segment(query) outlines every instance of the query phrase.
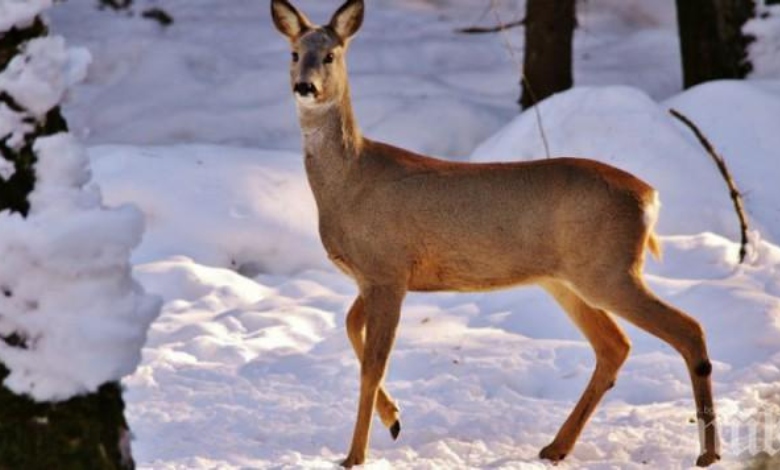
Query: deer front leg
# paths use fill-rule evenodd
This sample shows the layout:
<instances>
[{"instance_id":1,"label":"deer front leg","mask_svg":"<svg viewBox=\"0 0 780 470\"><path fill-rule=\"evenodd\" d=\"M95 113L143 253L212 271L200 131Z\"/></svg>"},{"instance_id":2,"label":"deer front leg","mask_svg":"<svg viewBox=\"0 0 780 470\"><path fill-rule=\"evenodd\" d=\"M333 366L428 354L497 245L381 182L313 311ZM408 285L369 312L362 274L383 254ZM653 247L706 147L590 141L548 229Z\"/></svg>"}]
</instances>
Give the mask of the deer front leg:
<instances>
[{"instance_id":1,"label":"deer front leg","mask_svg":"<svg viewBox=\"0 0 780 470\"><path fill-rule=\"evenodd\" d=\"M361 290L361 294L366 312L366 336L361 363L360 379L361 383L357 417L350 452L341 465L348 468L364 463L367 453L372 416L377 399L378 392L386 371L389 355L392 348L400 316L400 308L406 290L395 286L369 286Z\"/></svg>"},{"instance_id":2,"label":"deer front leg","mask_svg":"<svg viewBox=\"0 0 780 470\"><path fill-rule=\"evenodd\" d=\"M351 307L347 316L346 323L348 336L359 362L362 361L365 337L364 339L366 318L365 313L365 306L362 297L358 296ZM383 423L389 430L393 439L397 439L401 429L399 413L399 410L396 404L385 390L384 386L380 383L376 405L377 411Z\"/></svg>"}]
</instances>

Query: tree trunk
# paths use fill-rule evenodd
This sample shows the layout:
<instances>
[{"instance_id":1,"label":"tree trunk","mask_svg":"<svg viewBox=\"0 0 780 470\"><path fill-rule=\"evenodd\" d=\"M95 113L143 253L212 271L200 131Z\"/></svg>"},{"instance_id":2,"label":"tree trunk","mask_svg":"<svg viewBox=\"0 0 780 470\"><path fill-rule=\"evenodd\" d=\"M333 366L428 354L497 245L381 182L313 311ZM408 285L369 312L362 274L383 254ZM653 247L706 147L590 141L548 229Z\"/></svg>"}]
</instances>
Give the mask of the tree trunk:
<instances>
[{"instance_id":1,"label":"tree trunk","mask_svg":"<svg viewBox=\"0 0 780 470\"><path fill-rule=\"evenodd\" d=\"M16 395L4 387L0 387L0 468L7 469L113 470L134 468L129 449L130 434L123 414L124 408L120 385L116 383L102 385L97 392L56 403L38 403L25 396ZM4 379L9 372L0 364L0 379Z\"/></svg>"},{"instance_id":2,"label":"tree trunk","mask_svg":"<svg viewBox=\"0 0 780 470\"><path fill-rule=\"evenodd\" d=\"M747 46L756 38L742 33L742 28L747 20L755 16L755 2L751 0L676 0L684 83L686 89L703 82L718 79L743 79L752 69L747 52Z\"/></svg>"},{"instance_id":3,"label":"tree trunk","mask_svg":"<svg viewBox=\"0 0 780 470\"><path fill-rule=\"evenodd\" d=\"M17 395L0 385L0 469L134 469L129 445L130 435L124 415L124 404L119 383L104 384L94 393L55 403L39 403L26 396ZM33 148L36 138L68 130L57 106L38 121L23 109L6 90L0 89L0 102L15 112L26 115L25 121L31 125L31 131L24 136L23 142L12 145L9 141L10 136L0 136L0 157L15 167L15 172L7 180L0 176L0 209L27 215L30 207L28 197L34 188L36 158ZM0 32L0 71L1 73L23 45L31 39L47 35L47 28L39 18L28 28ZM25 339L15 334L0 339L12 347L27 348ZM5 379L9 371L0 363L0 383Z\"/></svg>"},{"instance_id":4,"label":"tree trunk","mask_svg":"<svg viewBox=\"0 0 780 470\"><path fill-rule=\"evenodd\" d=\"M572 74L572 42L574 29L576 25L575 10L575 0L528 0L526 8L525 33L524 76L521 83L522 89L520 104L525 109L553 94L571 88L573 83Z\"/></svg>"}]
</instances>

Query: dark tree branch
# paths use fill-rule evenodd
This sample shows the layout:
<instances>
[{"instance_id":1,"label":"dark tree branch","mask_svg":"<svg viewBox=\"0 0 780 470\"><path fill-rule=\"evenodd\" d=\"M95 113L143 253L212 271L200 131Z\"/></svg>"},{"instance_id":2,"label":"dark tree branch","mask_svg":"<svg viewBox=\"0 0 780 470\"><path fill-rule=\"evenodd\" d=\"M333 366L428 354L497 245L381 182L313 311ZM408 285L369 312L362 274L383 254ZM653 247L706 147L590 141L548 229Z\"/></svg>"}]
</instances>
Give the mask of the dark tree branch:
<instances>
[{"instance_id":1,"label":"dark tree branch","mask_svg":"<svg viewBox=\"0 0 780 470\"><path fill-rule=\"evenodd\" d=\"M144 18L156 21L162 26L165 27L170 26L174 21L172 16L164 10L155 7L146 10L142 12L141 16Z\"/></svg>"},{"instance_id":2,"label":"dark tree branch","mask_svg":"<svg viewBox=\"0 0 780 470\"><path fill-rule=\"evenodd\" d=\"M748 225L743 202L741 195L737 188L733 178L722 156L718 154L714 147L699 128L687 117L675 109L670 109L669 112L676 118L682 122L691 129L707 152L713 159L721 175L727 184L732 201L739 220L741 235L741 245L739 255L739 260L741 264L746 256L748 239L747 235Z\"/></svg>"},{"instance_id":3,"label":"dark tree branch","mask_svg":"<svg viewBox=\"0 0 780 470\"><path fill-rule=\"evenodd\" d=\"M499 24L494 26L482 27L476 26L461 28L454 30L458 33L471 34L477 34L494 33L499 32L523 25L525 24L525 19L519 20L503 24Z\"/></svg>"}]
</instances>

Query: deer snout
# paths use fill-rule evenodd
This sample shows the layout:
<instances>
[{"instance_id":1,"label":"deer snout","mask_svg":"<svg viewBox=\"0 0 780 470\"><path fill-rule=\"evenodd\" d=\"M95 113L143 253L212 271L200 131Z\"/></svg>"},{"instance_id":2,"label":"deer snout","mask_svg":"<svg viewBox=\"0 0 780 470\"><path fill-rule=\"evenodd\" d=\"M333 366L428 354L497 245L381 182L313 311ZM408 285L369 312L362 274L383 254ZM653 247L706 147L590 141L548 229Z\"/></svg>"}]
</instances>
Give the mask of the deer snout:
<instances>
[{"instance_id":1,"label":"deer snout","mask_svg":"<svg viewBox=\"0 0 780 470\"><path fill-rule=\"evenodd\" d=\"M312 97L316 96L318 91L316 87L313 83L309 82L296 82L293 88L293 91L302 97L305 97L311 95Z\"/></svg>"}]
</instances>

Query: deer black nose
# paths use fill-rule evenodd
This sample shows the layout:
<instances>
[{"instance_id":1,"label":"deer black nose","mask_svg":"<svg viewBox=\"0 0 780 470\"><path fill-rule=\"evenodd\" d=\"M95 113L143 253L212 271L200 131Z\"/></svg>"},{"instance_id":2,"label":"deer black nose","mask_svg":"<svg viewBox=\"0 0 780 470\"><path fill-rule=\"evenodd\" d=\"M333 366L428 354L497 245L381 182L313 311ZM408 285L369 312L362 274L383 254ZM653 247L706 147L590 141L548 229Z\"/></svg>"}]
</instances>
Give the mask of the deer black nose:
<instances>
[{"instance_id":1,"label":"deer black nose","mask_svg":"<svg viewBox=\"0 0 780 470\"><path fill-rule=\"evenodd\" d=\"M295 93L297 93L302 96L315 95L317 94L317 90L313 83L309 82L299 82L294 85L293 89Z\"/></svg>"}]
</instances>

